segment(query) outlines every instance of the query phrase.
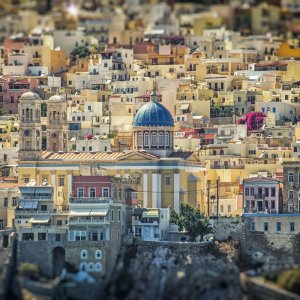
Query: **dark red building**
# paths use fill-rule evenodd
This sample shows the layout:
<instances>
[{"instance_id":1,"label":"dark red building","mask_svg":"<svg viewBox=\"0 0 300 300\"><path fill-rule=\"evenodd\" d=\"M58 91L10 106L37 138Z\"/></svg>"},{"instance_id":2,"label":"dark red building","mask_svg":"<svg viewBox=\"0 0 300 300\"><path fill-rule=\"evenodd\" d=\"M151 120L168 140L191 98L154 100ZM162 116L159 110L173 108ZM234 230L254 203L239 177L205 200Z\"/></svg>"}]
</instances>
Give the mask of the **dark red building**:
<instances>
[{"instance_id":1,"label":"dark red building","mask_svg":"<svg viewBox=\"0 0 300 300\"><path fill-rule=\"evenodd\" d=\"M73 176L73 180L72 197L77 197L98 198L102 198L102 197L106 198L111 197L112 183L111 177L107 176Z\"/></svg>"}]
</instances>

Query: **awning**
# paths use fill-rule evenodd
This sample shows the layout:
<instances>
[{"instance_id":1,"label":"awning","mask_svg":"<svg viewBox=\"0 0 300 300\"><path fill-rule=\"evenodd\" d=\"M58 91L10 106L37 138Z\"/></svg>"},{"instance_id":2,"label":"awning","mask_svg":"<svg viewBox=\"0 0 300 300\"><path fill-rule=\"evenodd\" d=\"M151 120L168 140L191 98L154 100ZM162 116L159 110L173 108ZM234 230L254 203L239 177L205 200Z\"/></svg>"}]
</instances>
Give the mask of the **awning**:
<instances>
[{"instance_id":1,"label":"awning","mask_svg":"<svg viewBox=\"0 0 300 300\"><path fill-rule=\"evenodd\" d=\"M108 209L76 209L72 210L71 209L69 216L102 216L106 216L108 212Z\"/></svg>"},{"instance_id":2,"label":"awning","mask_svg":"<svg viewBox=\"0 0 300 300\"><path fill-rule=\"evenodd\" d=\"M157 210L147 210L149 211L144 211L142 215L142 218L158 218L159 216L159 211Z\"/></svg>"},{"instance_id":3,"label":"awning","mask_svg":"<svg viewBox=\"0 0 300 300\"><path fill-rule=\"evenodd\" d=\"M19 123L15 123L14 122L13 127L19 127Z\"/></svg>"},{"instance_id":4,"label":"awning","mask_svg":"<svg viewBox=\"0 0 300 300\"><path fill-rule=\"evenodd\" d=\"M6 129L7 127L7 125L1 124L0 125L1 130L2 129Z\"/></svg>"},{"instance_id":5,"label":"awning","mask_svg":"<svg viewBox=\"0 0 300 300\"><path fill-rule=\"evenodd\" d=\"M19 208L24 209L37 209L38 203L38 201L20 201L19 206Z\"/></svg>"},{"instance_id":6,"label":"awning","mask_svg":"<svg viewBox=\"0 0 300 300\"><path fill-rule=\"evenodd\" d=\"M182 104L180 107L181 110L185 110L189 109L189 105L191 104Z\"/></svg>"},{"instance_id":7,"label":"awning","mask_svg":"<svg viewBox=\"0 0 300 300\"><path fill-rule=\"evenodd\" d=\"M50 220L50 216L34 216L36 217L32 217L29 221L29 223L34 224L44 224L49 222Z\"/></svg>"}]
</instances>

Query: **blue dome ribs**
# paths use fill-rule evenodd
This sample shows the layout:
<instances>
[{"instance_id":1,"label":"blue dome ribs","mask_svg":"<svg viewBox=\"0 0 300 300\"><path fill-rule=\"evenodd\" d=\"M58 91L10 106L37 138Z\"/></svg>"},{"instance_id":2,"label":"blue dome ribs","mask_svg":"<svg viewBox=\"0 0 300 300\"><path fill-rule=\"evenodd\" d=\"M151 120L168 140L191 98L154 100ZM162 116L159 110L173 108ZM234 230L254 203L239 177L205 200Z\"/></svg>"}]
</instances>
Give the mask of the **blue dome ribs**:
<instances>
[{"instance_id":1,"label":"blue dome ribs","mask_svg":"<svg viewBox=\"0 0 300 300\"><path fill-rule=\"evenodd\" d=\"M140 108L140 109L136 115L133 122L133 126L149 126L147 127L156 126L174 126L174 123L173 118L170 112L161 103L155 102L149 102Z\"/></svg>"}]
</instances>

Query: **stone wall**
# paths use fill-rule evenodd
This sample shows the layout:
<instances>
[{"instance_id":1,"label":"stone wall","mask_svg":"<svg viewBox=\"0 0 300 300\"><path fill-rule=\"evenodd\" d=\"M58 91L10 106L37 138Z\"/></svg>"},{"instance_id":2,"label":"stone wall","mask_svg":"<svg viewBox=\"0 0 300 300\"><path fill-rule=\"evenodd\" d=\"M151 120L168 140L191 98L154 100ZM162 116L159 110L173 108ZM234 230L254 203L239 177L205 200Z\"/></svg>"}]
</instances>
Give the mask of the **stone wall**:
<instances>
[{"instance_id":1,"label":"stone wall","mask_svg":"<svg viewBox=\"0 0 300 300\"><path fill-rule=\"evenodd\" d=\"M4 231L0 231L0 251L1 255L0 264L0 299L10 299L11 293L11 284L12 280L15 270L15 263L16 257L15 259L16 249L16 241L15 237L10 237L11 232L3 230ZM8 240L8 245L7 243Z\"/></svg>"},{"instance_id":2,"label":"stone wall","mask_svg":"<svg viewBox=\"0 0 300 300\"><path fill-rule=\"evenodd\" d=\"M18 265L24 262L34 263L38 265L42 274L48 277L52 277L54 272L53 265L53 250L57 247L62 247L65 251L65 261L73 266L77 269L79 269L80 263L94 263L100 262L102 267L102 272L92 272L94 275L99 276L110 273L113 269L121 245L108 241L66 241L66 239L62 239L62 241L58 242L47 240L49 241L19 241L18 246L17 257ZM101 250L102 255L100 259L95 257L96 250ZM86 249L87 253L87 258L81 258L81 251Z\"/></svg>"},{"instance_id":3,"label":"stone wall","mask_svg":"<svg viewBox=\"0 0 300 300\"><path fill-rule=\"evenodd\" d=\"M286 254L293 258L295 262L300 262L300 214L246 214L242 217L234 218L221 218L218 220L214 220L215 236L216 240L221 240L232 239L240 242L240 246L241 256L248 259L259 252L259 255L263 257L270 256L274 256L283 258L287 258ZM277 232L276 227L277 222L281 222L281 230ZM290 230L291 223L294 223L295 227L295 231ZM264 223L268 223L268 231L265 231ZM256 225L251 225L253 223Z\"/></svg>"}]
</instances>

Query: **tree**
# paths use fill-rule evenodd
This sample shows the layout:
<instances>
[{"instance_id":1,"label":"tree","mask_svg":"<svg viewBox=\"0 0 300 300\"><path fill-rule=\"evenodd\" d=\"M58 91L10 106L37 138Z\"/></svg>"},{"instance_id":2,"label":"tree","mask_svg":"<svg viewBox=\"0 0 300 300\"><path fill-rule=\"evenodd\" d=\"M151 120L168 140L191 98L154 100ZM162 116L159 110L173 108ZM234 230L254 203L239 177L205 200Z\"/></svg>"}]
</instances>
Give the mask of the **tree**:
<instances>
[{"instance_id":1,"label":"tree","mask_svg":"<svg viewBox=\"0 0 300 300\"><path fill-rule=\"evenodd\" d=\"M90 51L88 47L82 46L75 48L71 51L70 56L71 63L74 64L76 62L77 58L84 58L89 56L90 55Z\"/></svg>"},{"instance_id":2,"label":"tree","mask_svg":"<svg viewBox=\"0 0 300 300\"><path fill-rule=\"evenodd\" d=\"M0 116L3 115L7 114L7 112L4 108L0 107Z\"/></svg>"},{"instance_id":3,"label":"tree","mask_svg":"<svg viewBox=\"0 0 300 300\"><path fill-rule=\"evenodd\" d=\"M214 232L209 222L209 219L205 217L203 213L198 209L194 208L188 204L181 203L180 208L180 212L178 215L173 209L171 212L170 223L174 223L178 225L180 232L186 231L189 236L191 241L195 241L200 234L200 240L203 241L204 235Z\"/></svg>"}]
</instances>

